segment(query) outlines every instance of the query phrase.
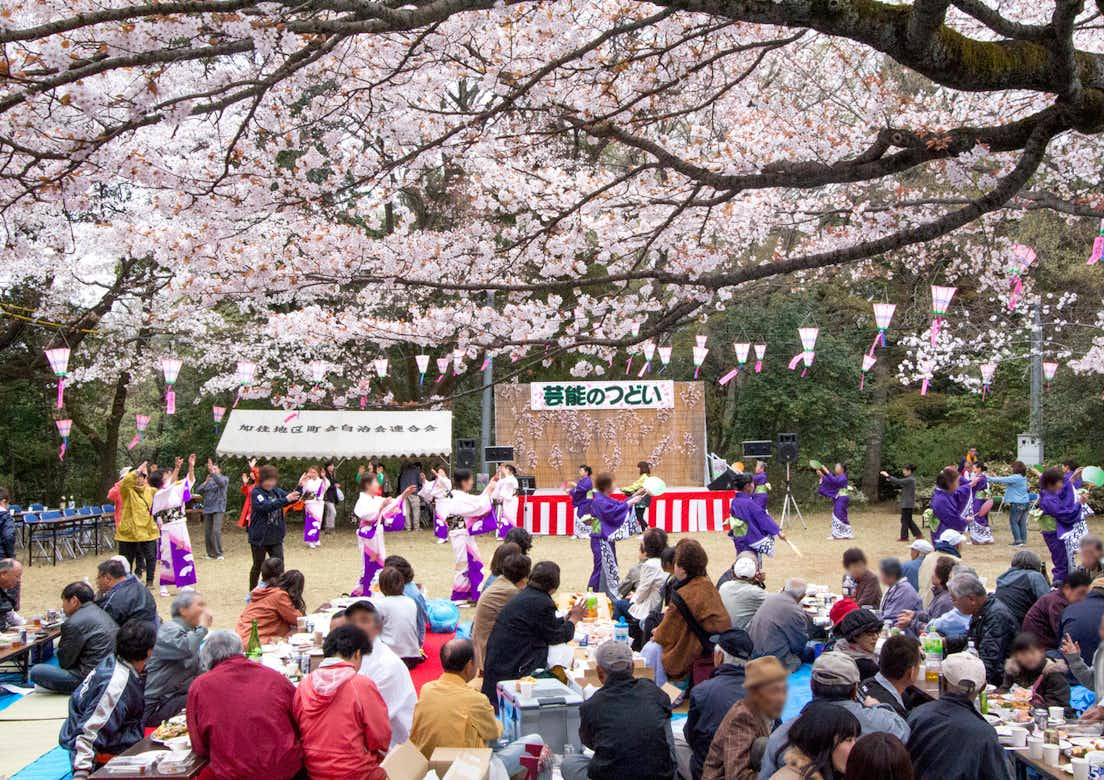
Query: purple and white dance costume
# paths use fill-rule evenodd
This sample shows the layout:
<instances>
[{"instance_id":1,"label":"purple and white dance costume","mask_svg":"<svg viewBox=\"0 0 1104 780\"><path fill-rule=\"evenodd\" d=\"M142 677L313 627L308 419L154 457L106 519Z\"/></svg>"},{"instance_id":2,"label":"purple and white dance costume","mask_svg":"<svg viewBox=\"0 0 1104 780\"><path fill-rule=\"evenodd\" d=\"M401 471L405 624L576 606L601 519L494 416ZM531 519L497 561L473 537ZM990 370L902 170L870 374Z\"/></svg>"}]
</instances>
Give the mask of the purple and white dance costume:
<instances>
[{"instance_id":1,"label":"purple and white dance costume","mask_svg":"<svg viewBox=\"0 0 1104 780\"><path fill-rule=\"evenodd\" d=\"M953 494L941 488L935 488L930 504L931 511L939 521L939 525L933 535L933 541L938 540L945 530L953 530L961 534L965 534L968 523L971 493L971 485L967 482L961 484Z\"/></svg>"},{"instance_id":2,"label":"purple and white dance costume","mask_svg":"<svg viewBox=\"0 0 1104 780\"><path fill-rule=\"evenodd\" d=\"M480 586L484 578L482 558L472 536L495 531L498 527L489 493L471 494L458 490L452 490L450 494L436 501L435 511L448 527L448 538L454 553L454 581L451 600L476 602L479 596Z\"/></svg>"},{"instance_id":3,"label":"purple and white dance costume","mask_svg":"<svg viewBox=\"0 0 1104 780\"><path fill-rule=\"evenodd\" d=\"M989 497L988 478L983 474L977 478L977 483L972 485L971 498L969 502L970 514L967 527L970 540L975 544L993 544L993 534L988 521L988 514L991 504Z\"/></svg>"},{"instance_id":4,"label":"purple and white dance costume","mask_svg":"<svg viewBox=\"0 0 1104 780\"><path fill-rule=\"evenodd\" d=\"M728 534L734 543L737 554L744 551L751 551L756 554L761 565L763 556L772 557L774 550L774 538L782 530L765 509L761 507L755 496L738 491L730 503L730 516L745 522L748 531L737 537L731 529Z\"/></svg>"},{"instance_id":5,"label":"purple and white dance costume","mask_svg":"<svg viewBox=\"0 0 1104 780\"><path fill-rule=\"evenodd\" d=\"M768 506L771 488L766 473L757 473L752 476L752 484L754 485L753 500L762 510L766 511Z\"/></svg>"},{"instance_id":6,"label":"purple and white dance costume","mask_svg":"<svg viewBox=\"0 0 1104 780\"><path fill-rule=\"evenodd\" d=\"M1074 484L1071 479L1065 479L1059 492L1042 491L1039 501L1039 507L1043 513L1054 518L1056 527L1055 531L1043 531L1042 535L1052 557L1052 580L1055 586L1064 581L1069 572L1074 568L1082 537L1086 535L1088 530Z\"/></svg>"},{"instance_id":7,"label":"purple and white dance costume","mask_svg":"<svg viewBox=\"0 0 1104 780\"><path fill-rule=\"evenodd\" d=\"M602 554L598 539L592 534L591 513L593 498L593 482L589 476L585 476L578 481L575 487L568 491L574 510L575 523L574 528L574 534L576 538L589 540L592 556L592 573L587 586L592 589L597 589L599 582L597 573L601 571L602 563Z\"/></svg>"},{"instance_id":8,"label":"purple and white dance costume","mask_svg":"<svg viewBox=\"0 0 1104 780\"><path fill-rule=\"evenodd\" d=\"M448 539L448 526L443 515L438 514L435 508L436 503L446 497L451 491L452 487L451 480L446 477L438 475L435 479L425 481L418 493L420 499L431 507L434 524L434 536L443 541Z\"/></svg>"},{"instance_id":9,"label":"purple and white dance costume","mask_svg":"<svg viewBox=\"0 0 1104 780\"><path fill-rule=\"evenodd\" d=\"M394 525L396 515L401 525L403 521L401 502L363 492L359 494L354 510L354 515L358 521L357 539L363 560L363 573L357 587L352 591L351 596L367 596L371 594L373 582L382 568L386 556L384 534L389 525Z\"/></svg>"},{"instance_id":10,"label":"purple and white dance costume","mask_svg":"<svg viewBox=\"0 0 1104 780\"><path fill-rule=\"evenodd\" d=\"M602 493L595 493L590 505L591 527L590 535L592 548L597 547L596 567L592 572L587 586L596 592L606 593L612 599L620 598L619 589L619 574L615 548L615 541L630 538L634 532L638 528L632 506L625 501L615 499Z\"/></svg>"},{"instance_id":11,"label":"purple and white dance costume","mask_svg":"<svg viewBox=\"0 0 1104 780\"><path fill-rule=\"evenodd\" d=\"M159 542L159 585L164 588L171 586L181 589L194 587L197 579L189 533L187 527L185 505L191 498L192 481L187 478L160 489L154 496L151 507L152 515L161 521L161 534Z\"/></svg>"},{"instance_id":12,"label":"purple and white dance costume","mask_svg":"<svg viewBox=\"0 0 1104 780\"><path fill-rule=\"evenodd\" d=\"M305 494L311 494L313 498L303 500L304 510L304 534L303 541L309 545L316 546L320 543L320 533L322 528L325 503L324 496L329 484L328 480L321 477L305 480L300 486L300 490Z\"/></svg>"},{"instance_id":13,"label":"purple and white dance costume","mask_svg":"<svg viewBox=\"0 0 1104 780\"><path fill-rule=\"evenodd\" d=\"M848 492L848 478L846 474L837 475L830 473L822 475L817 493L833 501L833 510L831 528L831 539L848 539L853 538L853 533L848 516L848 507L850 499Z\"/></svg>"},{"instance_id":14,"label":"purple and white dance costume","mask_svg":"<svg viewBox=\"0 0 1104 780\"><path fill-rule=\"evenodd\" d=\"M519 484L517 478L510 473L498 480L494 491L493 500L496 507L496 514L498 521L498 538L503 539L511 528L515 528L517 519Z\"/></svg>"}]
</instances>

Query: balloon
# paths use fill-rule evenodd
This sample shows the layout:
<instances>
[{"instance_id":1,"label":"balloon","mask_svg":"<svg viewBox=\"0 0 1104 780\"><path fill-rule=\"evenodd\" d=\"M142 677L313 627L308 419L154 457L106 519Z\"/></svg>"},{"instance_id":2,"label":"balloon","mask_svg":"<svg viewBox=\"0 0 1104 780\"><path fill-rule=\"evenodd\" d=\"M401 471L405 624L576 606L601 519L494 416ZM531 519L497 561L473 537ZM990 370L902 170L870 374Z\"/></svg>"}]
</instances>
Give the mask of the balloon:
<instances>
[{"instance_id":1,"label":"balloon","mask_svg":"<svg viewBox=\"0 0 1104 780\"><path fill-rule=\"evenodd\" d=\"M649 476L644 481L642 487L645 492L654 497L661 495L666 491L667 487L665 483L661 478L654 476Z\"/></svg>"},{"instance_id":2,"label":"balloon","mask_svg":"<svg viewBox=\"0 0 1104 780\"><path fill-rule=\"evenodd\" d=\"M1083 481L1088 482L1098 487L1104 487L1104 469L1097 466L1087 466L1082 471L1082 477Z\"/></svg>"}]
</instances>

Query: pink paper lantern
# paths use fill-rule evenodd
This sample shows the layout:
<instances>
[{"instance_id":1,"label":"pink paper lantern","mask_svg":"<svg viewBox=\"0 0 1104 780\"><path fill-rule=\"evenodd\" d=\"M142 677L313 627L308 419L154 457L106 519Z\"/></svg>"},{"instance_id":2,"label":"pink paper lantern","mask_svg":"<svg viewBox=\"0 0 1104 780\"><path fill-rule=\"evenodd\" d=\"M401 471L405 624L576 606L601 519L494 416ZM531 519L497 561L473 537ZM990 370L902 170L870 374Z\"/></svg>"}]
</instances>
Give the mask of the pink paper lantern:
<instances>
[{"instance_id":1,"label":"pink paper lantern","mask_svg":"<svg viewBox=\"0 0 1104 780\"><path fill-rule=\"evenodd\" d=\"M61 409L63 405L64 382L67 375L67 369L71 351L66 346L44 350L51 368L58 380L57 397L56 405L57 409Z\"/></svg>"},{"instance_id":2,"label":"pink paper lantern","mask_svg":"<svg viewBox=\"0 0 1104 780\"><path fill-rule=\"evenodd\" d=\"M62 441L59 452L59 460L63 460L67 451L68 443L72 425L72 419L60 419L55 421L58 432L62 439Z\"/></svg>"},{"instance_id":3,"label":"pink paper lantern","mask_svg":"<svg viewBox=\"0 0 1104 780\"><path fill-rule=\"evenodd\" d=\"M309 368L312 380L316 385L323 381L327 372L328 366L326 362L322 360L314 360L309 363Z\"/></svg>"},{"instance_id":4,"label":"pink paper lantern","mask_svg":"<svg viewBox=\"0 0 1104 780\"><path fill-rule=\"evenodd\" d=\"M865 378L870 369L875 365L876 359L873 355L868 353L863 355L861 369L860 390L864 389L865 382Z\"/></svg>"},{"instance_id":5,"label":"pink paper lantern","mask_svg":"<svg viewBox=\"0 0 1104 780\"><path fill-rule=\"evenodd\" d=\"M166 414L171 415L175 415L175 395L174 386L183 363L180 359L172 357L163 357L160 362L166 386Z\"/></svg>"},{"instance_id":6,"label":"pink paper lantern","mask_svg":"<svg viewBox=\"0 0 1104 780\"><path fill-rule=\"evenodd\" d=\"M761 373L763 365L764 355L765 357L766 344L759 343L761 344L755 344L753 348L756 356L755 373Z\"/></svg>"},{"instance_id":7,"label":"pink paper lantern","mask_svg":"<svg viewBox=\"0 0 1104 780\"><path fill-rule=\"evenodd\" d=\"M1047 389L1049 390L1050 383L1054 380L1057 371L1060 365L1056 362L1043 361L1042 365L1043 373Z\"/></svg>"},{"instance_id":8,"label":"pink paper lantern","mask_svg":"<svg viewBox=\"0 0 1104 780\"><path fill-rule=\"evenodd\" d=\"M669 365L672 355L673 348L670 346L658 346L657 351L661 364L661 368L659 373L663 373Z\"/></svg>"},{"instance_id":9,"label":"pink paper lantern","mask_svg":"<svg viewBox=\"0 0 1104 780\"><path fill-rule=\"evenodd\" d=\"M372 361L377 377L381 379L388 375L388 358L378 358Z\"/></svg>"},{"instance_id":10,"label":"pink paper lantern","mask_svg":"<svg viewBox=\"0 0 1104 780\"><path fill-rule=\"evenodd\" d=\"M931 285L932 311L933 316L930 333L930 345L934 347L942 328L944 316L949 308L951 301L957 290L955 287Z\"/></svg>"},{"instance_id":11,"label":"pink paper lantern","mask_svg":"<svg viewBox=\"0 0 1104 780\"><path fill-rule=\"evenodd\" d=\"M419 354L415 356L415 361L419 374L419 383L420 385L424 383L424 378L429 366L430 360L430 356L426 354Z\"/></svg>"}]
</instances>

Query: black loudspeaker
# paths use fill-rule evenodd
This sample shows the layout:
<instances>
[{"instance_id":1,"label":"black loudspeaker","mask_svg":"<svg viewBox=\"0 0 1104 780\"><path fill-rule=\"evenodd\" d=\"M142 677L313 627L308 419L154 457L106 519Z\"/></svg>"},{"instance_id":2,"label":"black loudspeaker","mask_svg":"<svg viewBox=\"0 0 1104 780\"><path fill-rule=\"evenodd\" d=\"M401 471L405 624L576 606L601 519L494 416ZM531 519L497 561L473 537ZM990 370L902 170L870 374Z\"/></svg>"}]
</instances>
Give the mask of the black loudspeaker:
<instances>
[{"instance_id":1,"label":"black loudspeaker","mask_svg":"<svg viewBox=\"0 0 1104 780\"><path fill-rule=\"evenodd\" d=\"M771 459L773 451L773 443L769 440L765 441L746 441L742 442L743 457L750 459L752 458L762 460Z\"/></svg>"},{"instance_id":2,"label":"black loudspeaker","mask_svg":"<svg viewBox=\"0 0 1104 780\"><path fill-rule=\"evenodd\" d=\"M514 448L509 446L493 446L491 447L486 447L484 451L484 459L486 463L508 463L514 460Z\"/></svg>"},{"instance_id":3,"label":"black loudspeaker","mask_svg":"<svg viewBox=\"0 0 1104 780\"><path fill-rule=\"evenodd\" d=\"M536 483L535 476L518 476L519 492L521 495L530 496L534 494L536 490Z\"/></svg>"},{"instance_id":4,"label":"black loudspeaker","mask_svg":"<svg viewBox=\"0 0 1104 780\"><path fill-rule=\"evenodd\" d=\"M473 469L477 467L478 453L475 439L458 439L456 443L455 452L455 466L462 468Z\"/></svg>"},{"instance_id":5,"label":"black loudspeaker","mask_svg":"<svg viewBox=\"0 0 1104 780\"><path fill-rule=\"evenodd\" d=\"M736 472L729 467L726 471L717 477L707 485L707 489L711 491L725 491L735 489Z\"/></svg>"},{"instance_id":6,"label":"black loudspeaker","mask_svg":"<svg viewBox=\"0 0 1104 780\"><path fill-rule=\"evenodd\" d=\"M799 443L798 434L794 433L779 433L777 443L777 457L778 461L784 464L792 464L797 462L799 455Z\"/></svg>"}]
</instances>

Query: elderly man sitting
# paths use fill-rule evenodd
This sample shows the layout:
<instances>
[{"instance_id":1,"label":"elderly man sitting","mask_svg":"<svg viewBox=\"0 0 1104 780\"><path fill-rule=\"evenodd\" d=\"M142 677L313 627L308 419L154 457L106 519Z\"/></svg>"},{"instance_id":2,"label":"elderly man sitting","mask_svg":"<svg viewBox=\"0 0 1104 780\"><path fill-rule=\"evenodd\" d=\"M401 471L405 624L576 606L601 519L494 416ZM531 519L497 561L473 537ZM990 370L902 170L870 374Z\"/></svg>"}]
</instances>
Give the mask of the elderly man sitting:
<instances>
[{"instance_id":1,"label":"elderly man sitting","mask_svg":"<svg viewBox=\"0 0 1104 780\"><path fill-rule=\"evenodd\" d=\"M791 672L801 665L805 647L808 641L809 623L799 603L806 593L807 584L803 579L791 578L785 581L782 591L767 597L749 624L748 631L754 646L754 657L773 655Z\"/></svg>"},{"instance_id":2,"label":"elderly man sitting","mask_svg":"<svg viewBox=\"0 0 1104 780\"><path fill-rule=\"evenodd\" d=\"M19 590L23 567L17 560L10 558L0 559L0 631L9 627L21 625L25 622L18 612L20 595Z\"/></svg>"},{"instance_id":3,"label":"elderly man sitting","mask_svg":"<svg viewBox=\"0 0 1104 780\"><path fill-rule=\"evenodd\" d=\"M201 651L200 662L205 672L194 680L188 691L186 713L193 752L209 761L209 776L241 780L288 780L300 772L303 761L301 745L292 713L292 701L296 688L279 672L244 658L242 642L234 631L220 630L211 633ZM243 706L226 706L240 702Z\"/></svg>"},{"instance_id":4,"label":"elderly man sitting","mask_svg":"<svg viewBox=\"0 0 1104 780\"><path fill-rule=\"evenodd\" d=\"M715 733L732 706L745 697L745 667L753 651L752 641L744 629L733 628L723 634L713 636L715 669L711 678L693 687L690 693L688 714L682 729L682 740L676 733L675 742L680 765L680 774L687 774L695 780L701 777L703 765ZM688 746L691 755L688 762L684 761L684 745Z\"/></svg>"},{"instance_id":5,"label":"elderly man sitting","mask_svg":"<svg viewBox=\"0 0 1104 780\"><path fill-rule=\"evenodd\" d=\"M153 623L155 629L159 623L156 603L152 595L139 579L129 572L126 562L117 558L112 558L98 564L96 583L99 594L96 602L120 627L133 618Z\"/></svg>"},{"instance_id":6,"label":"elderly man sitting","mask_svg":"<svg viewBox=\"0 0 1104 780\"><path fill-rule=\"evenodd\" d=\"M732 578L718 586L719 595L731 619L733 628L746 630L755 614L768 596L762 584L755 554L745 551L740 554L731 569Z\"/></svg>"},{"instance_id":7,"label":"elderly man sitting","mask_svg":"<svg viewBox=\"0 0 1104 780\"><path fill-rule=\"evenodd\" d=\"M38 686L47 690L62 693L72 693L101 660L113 652L118 625L93 601L95 595L93 589L85 582L72 582L64 588L61 594L62 609L67 617L62 626L57 651L58 664L37 664L30 669L30 679Z\"/></svg>"},{"instance_id":8,"label":"elderly man sitting","mask_svg":"<svg viewBox=\"0 0 1104 780\"><path fill-rule=\"evenodd\" d=\"M144 722L146 726L155 726L178 713L184 707L189 686L201 672L199 649L212 623L212 616L202 595L195 591L183 591L171 603L171 620L161 625L154 650L146 669Z\"/></svg>"},{"instance_id":9,"label":"elderly man sitting","mask_svg":"<svg viewBox=\"0 0 1104 780\"><path fill-rule=\"evenodd\" d=\"M963 573L953 576L948 585L954 605L960 612L971 617L966 639L973 642L978 654L985 666L987 679L991 684L999 686L1003 681L1005 661L1010 654L1011 645L1020 627L1010 609L994 595L989 595L976 574Z\"/></svg>"}]
</instances>

